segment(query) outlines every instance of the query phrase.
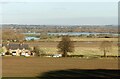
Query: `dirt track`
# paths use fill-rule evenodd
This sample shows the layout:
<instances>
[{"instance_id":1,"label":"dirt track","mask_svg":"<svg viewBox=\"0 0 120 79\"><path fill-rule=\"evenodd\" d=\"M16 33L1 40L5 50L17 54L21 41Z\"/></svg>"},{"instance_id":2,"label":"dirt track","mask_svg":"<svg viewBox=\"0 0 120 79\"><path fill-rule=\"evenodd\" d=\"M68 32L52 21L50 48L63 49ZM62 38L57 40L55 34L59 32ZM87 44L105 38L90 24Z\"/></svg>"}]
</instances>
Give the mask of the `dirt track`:
<instances>
[{"instance_id":1,"label":"dirt track","mask_svg":"<svg viewBox=\"0 0 120 79\"><path fill-rule=\"evenodd\" d=\"M45 72L60 70L73 69L118 69L118 59L112 58L103 59L99 59L93 58L95 59L90 59L74 58L47 58L33 57L29 58L21 57L3 57L2 62L3 60L2 64L3 68L2 67L3 71L3 77L34 77L44 73Z\"/></svg>"}]
</instances>

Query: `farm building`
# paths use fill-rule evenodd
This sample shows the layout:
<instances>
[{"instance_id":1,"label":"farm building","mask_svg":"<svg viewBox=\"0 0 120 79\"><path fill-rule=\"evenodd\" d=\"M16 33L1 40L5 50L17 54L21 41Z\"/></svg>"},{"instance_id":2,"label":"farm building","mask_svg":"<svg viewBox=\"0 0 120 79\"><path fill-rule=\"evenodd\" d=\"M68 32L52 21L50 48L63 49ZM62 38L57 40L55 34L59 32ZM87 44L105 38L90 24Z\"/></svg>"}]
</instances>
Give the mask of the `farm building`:
<instances>
[{"instance_id":1,"label":"farm building","mask_svg":"<svg viewBox=\"0 0 120 79\"><path fill-rule=\"evenodd\" d=\"M31 54L31 52L30 52L28 44L21 43L17 44L13 44L7 43L8 44L3 44L2 47L4 53L8 55L19 56L23 56L21 55L26 56L32 55Z\"/></svg>"}]
</instances>

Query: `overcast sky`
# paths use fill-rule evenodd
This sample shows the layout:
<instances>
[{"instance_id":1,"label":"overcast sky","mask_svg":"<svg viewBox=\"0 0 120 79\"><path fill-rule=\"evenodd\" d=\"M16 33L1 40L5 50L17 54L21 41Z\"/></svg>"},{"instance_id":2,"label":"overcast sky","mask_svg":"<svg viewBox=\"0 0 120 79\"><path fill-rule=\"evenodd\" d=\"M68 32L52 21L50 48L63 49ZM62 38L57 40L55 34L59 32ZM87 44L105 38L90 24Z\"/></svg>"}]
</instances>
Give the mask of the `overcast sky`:
<instances>
[{"instance_id":1,"label":"overcast sky","mask_svg":"<svg viewBox=\"0 0 120 79\"><path fill-rule=\"evenodd\" d=\"M70 0L68 3L68 0L65 1L67 2L63 2L62 0L49 0L52 2L48 2L48 0L44 0L47 2L40 2L40 0L37 3L37 0L35 0L32 2L30 2L34 0L28 0L30 1L25 2L25 0L18 1L18 2L14 0L7 1L9 0L4 0L0 5L1 6L0 17L2 17L2 23L6 24L51 24L65 25L86 24L98 24L102 25L109 24L117 24L118 10L118 4L117 0L108 0L111 2L107 2L107 0L106 0L99 2L92 0L88 2L87 1L89 0L86 0L83 2L82 3L83 0L80 1L82 2L77 2L79 0L74 0L74 2L69 2L73 0ZM57 1L61 1L61 2L57 2Z\"/></svg>"}]
</instances>

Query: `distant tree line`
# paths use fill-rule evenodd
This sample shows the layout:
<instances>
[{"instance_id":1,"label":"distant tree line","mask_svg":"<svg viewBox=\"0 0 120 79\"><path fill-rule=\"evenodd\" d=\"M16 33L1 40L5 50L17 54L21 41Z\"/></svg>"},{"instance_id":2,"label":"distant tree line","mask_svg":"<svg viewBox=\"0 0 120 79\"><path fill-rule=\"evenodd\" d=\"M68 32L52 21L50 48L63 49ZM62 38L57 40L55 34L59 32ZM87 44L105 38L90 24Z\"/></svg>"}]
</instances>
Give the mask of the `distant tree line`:
<instances>
[{"instance_id":1,"label":"distant tree line","mask_svg":"<svg viewBox=\"0 0 120 79\"><path fill-rule=\"evenodd\" d=\"M16 31L22 33L31 32L42 33L43 31L50 32L56 32L54 33L63 32L92 32L107 33L118 33L118 26L114 26L110 25L106 26L98 25L99 26L89 25L72 25L74 26L66 25L2 25L5 27L2 29L12 29L10 28L14 29L18 30Z\"/></svg>"},{"instance_id":2,"label":"distant tree line","mask_svg":"<svg viewBox=\"0 0 120 79\"><path fill-rule=\"evenodd\" d=\"M19 42L17 41L23 41L25 37L25 35L20 33L18 33L12 29L5 29L7 30L3 30L2 33L2 40L4 41L8 41L17 42L15 41Z\"/></svg>"}]
</instances>

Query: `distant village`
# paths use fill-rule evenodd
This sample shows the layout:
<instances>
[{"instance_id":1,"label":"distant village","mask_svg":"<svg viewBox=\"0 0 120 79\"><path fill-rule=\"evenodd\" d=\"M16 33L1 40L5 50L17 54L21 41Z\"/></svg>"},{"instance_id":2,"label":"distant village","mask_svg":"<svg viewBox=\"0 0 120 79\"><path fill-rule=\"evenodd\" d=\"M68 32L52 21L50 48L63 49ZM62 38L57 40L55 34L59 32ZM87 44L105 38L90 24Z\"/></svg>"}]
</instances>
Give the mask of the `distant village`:
<instances>
[{"instance_id":1,"label":"distant village","mask_svg":"<svg viewBox=\"0 0 120 79\"><path fill-rule=\"evenodd\" d=\"M67 32L88 32L92 33L90 32L97 33L118 33L118 26L116 25L26 25L12 24L5 24L1 25L2 27L2 29L13 29L18 31L16 32L23 33L30 33L28 32L35 33L33 32L37 33L46 32L52 33Z\"/></svg>"},{"instance_id":2,"label":"distant village","mask_svg":"<svg viewBox=\"0 0 120 79\"><path fill-rule=\"evenodd\" d=\"M29 50L29 48L28 44L21 43L17 44L12 44L8 41L7 43L2 45L2 47L3 51L2 56L8 55L15 56L31 56L29 55L33 56L36 54L34 52Z\"/></svg>"},{"instance_id":3,"label":"distant village","mask_svg":"<svg viewBox=\"0 0 120 79\"><path fill-rule=\"evenodd\" d=\"M22 42L18 43L10 43L9 40L6 44L2 44L3 53L2 51L1 56L20 56L29 57L32 56L30 57L36 56L36 52L34 51L34 47L30 47L29 45ZM62 57L62 54L50 54L52 55L48 54L50 55L44 55L47 57ZM38 55L38 54L37 53L37 55Z\"/></svg>"}]
</instances>

